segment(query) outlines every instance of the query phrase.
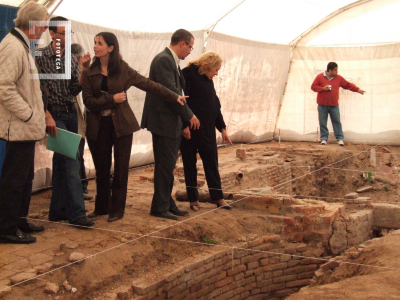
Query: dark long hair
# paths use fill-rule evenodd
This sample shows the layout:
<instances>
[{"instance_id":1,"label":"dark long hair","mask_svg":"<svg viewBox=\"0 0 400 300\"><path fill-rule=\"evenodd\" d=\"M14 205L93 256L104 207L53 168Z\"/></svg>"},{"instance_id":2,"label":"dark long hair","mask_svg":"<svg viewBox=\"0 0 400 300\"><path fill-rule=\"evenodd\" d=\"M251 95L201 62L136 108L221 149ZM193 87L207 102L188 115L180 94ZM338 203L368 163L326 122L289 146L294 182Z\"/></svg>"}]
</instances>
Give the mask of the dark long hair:
<instances>
[{"instance_id":1,"label":"dark long hair","mask_svg":"<svg viewBox=\"0 0 400 300\"><path fill-rule=\"evenodd\" d=\"M99 32L95 37L102 36L107 46L114 46L114 48L112 52L110 52L109 60L108 65L108 74L110 75L118 73L122 64L122 57L119 50L119 44L117 38L113 33L109 32ZM99 58L95 57L94 56L92 63L90 67L91 69L96 67L101 68L101 63Z\"/></svg>"}]
</instances>

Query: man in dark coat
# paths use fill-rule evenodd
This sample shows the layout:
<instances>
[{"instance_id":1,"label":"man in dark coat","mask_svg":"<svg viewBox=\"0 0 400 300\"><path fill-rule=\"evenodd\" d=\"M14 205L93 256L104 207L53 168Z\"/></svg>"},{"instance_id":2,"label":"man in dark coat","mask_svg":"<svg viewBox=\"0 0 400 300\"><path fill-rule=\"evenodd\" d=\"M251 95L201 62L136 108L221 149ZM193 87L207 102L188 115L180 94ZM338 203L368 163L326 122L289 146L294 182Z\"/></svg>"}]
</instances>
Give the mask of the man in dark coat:
<instances>
[{"instance_id":1,"label":"man in dark coat","mask_svg":"<svg viewBox=\"0 0 400 300\"><path fill-rule=\"evenodd\" d=\"M190 122L191 128L199 129L200 122L187 105L182 106L177 103L168 103L151 94L147 93L146 95L141 124L141 128L147 128L152 134L154 158L155 158L154 183L154 192L150 214L154 216L170 219L177 220L179 216L183 216L188 214L188 212L179 210L171 196L173 186L174 178L173 172L175 167L179 149L182 131L182 126L183 122ZM179 61L184 59L193 51L194 38L191 33L183 29L179 29L172 35L170 46L165 48L162 52L155 56L151 64L149 78L154 81L163 85L179 95L183 95L183 91L185 83L181 70L179 66Z\"/></svg>"}]
</instances>

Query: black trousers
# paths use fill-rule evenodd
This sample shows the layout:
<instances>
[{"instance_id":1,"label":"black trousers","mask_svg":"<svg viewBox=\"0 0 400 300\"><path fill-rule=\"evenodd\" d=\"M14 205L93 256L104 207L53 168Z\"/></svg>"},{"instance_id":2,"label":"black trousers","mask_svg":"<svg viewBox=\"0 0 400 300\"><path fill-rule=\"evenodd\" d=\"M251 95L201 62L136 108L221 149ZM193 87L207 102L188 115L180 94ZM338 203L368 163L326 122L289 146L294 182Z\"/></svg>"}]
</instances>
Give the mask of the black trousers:
<instances>
[{"instance_id":1,"label":"black trousers","mask_svg":"<svg viewBox=\"0 0 400 300\"><path fill-rule=\"evenodd\" d=\"M180 138L170 138L154 134L152 134L153 150L155 162L154 179L154 193L151 206L151 212L160 213L176 208L175 202L172 198L171 195L173 187L174 178L173 174L178 156L180 142Z\"/></svg>"},{"instance_id":2,"label":"black trousers","mask_svg":"<svg viewBox=\"0 0 400 300\"><path fill-rule=\"evenodd\" d=\"M79 146L79 151L80 169L80 174L83 191L87 191L88 181L86 178L85 166L84 161L84 156L85 138L81 138L81 140Z\"/></svg>"},{"instance_id":3,"label":"black trousers","mask_svg":"<svg viewBox=\"0 0 400 300\"><path fill-rule=\"evenodd\" d=\"M198 151L202 160L210 196L212 203L224 198L223 195L220 176L218 168L218 156L216 140L207 141L207 139L203 139L200 130L197 134L192 134L192 138L189 140L182 138L181 146L180 147L184 169L185 180L188 198L191 203L199 200L197 185L197 158L196 156ZM215 130L211 134L215 134Z\"/></svg>"},{"instance_id":4,"label":"black trousers","mask_svg":"<svg viewBox=\"0 0 400 300\"><path fill-rule=\"evenodd\" d=\"M34 140L26 142L6 142L6 153L4 162L1 173L0 186L0 234L15 234L18 226L22 226L27 223L26 217L27 217L29 210L32 188L32 183L34 176L34 166L35 144Z\"/></svg>"},{"instance_id":5,"label":"black trousers","mask_svg":"<svg viewBox=\"0 0 400 300\"><path fill-rule=\"evenodd\" d=\"M96 181L97 193L95 203L95 212L99 214L109 214L110 217L123 217L126 203L127 190L129 167L129 163L131 152L133 134L117 137L113 123L112 117L108 116L106 117L101 117L101 121L97 140L87 139L96 170ZM110 194L110 171L112 163L112 150L114 146L114 177Z\"/></svg>"}]
</instances>

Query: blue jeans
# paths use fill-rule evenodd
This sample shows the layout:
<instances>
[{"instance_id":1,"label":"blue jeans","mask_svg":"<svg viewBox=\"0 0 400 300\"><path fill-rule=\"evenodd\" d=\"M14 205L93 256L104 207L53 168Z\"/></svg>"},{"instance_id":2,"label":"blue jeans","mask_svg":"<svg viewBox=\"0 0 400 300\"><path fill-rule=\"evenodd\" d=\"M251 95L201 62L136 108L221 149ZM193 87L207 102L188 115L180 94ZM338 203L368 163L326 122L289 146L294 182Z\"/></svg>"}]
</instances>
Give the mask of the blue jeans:
<instances>
[{"instance_id":1,"label":"blue jeans","mask_svg":"<svg viewBox=\"0 0 400 300\"><path fill-rule=\"evenodd\" d=\"M79 152L78 150L76 161L60 154L54 153L53 158L52 189L52 194L49 212L49 220L67 220L71 223L77 219L86 215L83 192L80 175L80 167ZM77 111L71 112L51 112L51 114L56 123L56 127L77 133L78 128Z\"/></svg>"},{"instance_id":2,"label":"blue jeans","mask_svg":"<svg viewBox=\"0 0 400 300\"><path fill-rule=\"evenodd\" d=\"M321 135L321 141L323 140L328 141L329 131L327 127L328 113L330 116L335 136L337 140L343 140L344 138L342 130L342 128L340 120L340 115L339 106L332 106L318 105L318 110L319 120Z\"/></svg>"}]
</instances>

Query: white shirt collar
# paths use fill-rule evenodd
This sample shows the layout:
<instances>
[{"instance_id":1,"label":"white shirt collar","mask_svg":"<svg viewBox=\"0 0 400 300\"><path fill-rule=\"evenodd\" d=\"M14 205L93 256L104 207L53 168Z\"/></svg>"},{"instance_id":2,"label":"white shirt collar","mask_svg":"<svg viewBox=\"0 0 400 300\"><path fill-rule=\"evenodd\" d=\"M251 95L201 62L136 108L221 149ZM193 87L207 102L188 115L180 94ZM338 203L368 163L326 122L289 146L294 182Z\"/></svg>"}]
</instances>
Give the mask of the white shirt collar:
<instances>
[{"instance_id":1,"label":"white shirt collar","mask_svg":"<svg viewBox=\"0 0 400 300\"><path fill-rule=\"evenodd\" d=\"M180 60L175 52L169 47L167 47L171 52L175 61L175 62L177 66L177 68L178 68Z\"/></svg>"},{"instance_id":2,"label":"white shirt collar","mask_svg":"<svg viewBox=\"0 0 400 300\"><path fill-rule=\"evenodd\" d=\"M15 27L15 30L19 32L24 39L30 50L30 40L23 31L22 32L19 28Z\"/></svg>"}]
</instances>

